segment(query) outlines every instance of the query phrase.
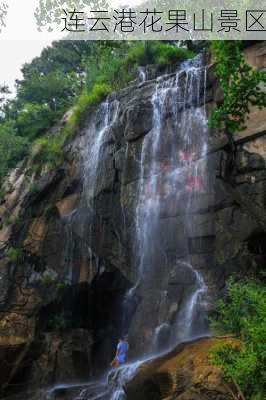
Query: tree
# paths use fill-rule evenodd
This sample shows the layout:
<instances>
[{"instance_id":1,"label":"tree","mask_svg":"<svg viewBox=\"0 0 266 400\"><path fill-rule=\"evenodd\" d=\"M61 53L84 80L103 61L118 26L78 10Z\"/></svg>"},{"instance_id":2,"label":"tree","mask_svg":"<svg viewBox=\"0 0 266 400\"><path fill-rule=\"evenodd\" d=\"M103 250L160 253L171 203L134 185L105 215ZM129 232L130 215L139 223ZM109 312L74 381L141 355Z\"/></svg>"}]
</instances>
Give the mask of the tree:
<instances>
[{"instance_id":1,"label":"tree","mask_svg":"<svg viewBox=\"0 0 266 400\"><path fill-rule=\"evenodd\" d=\"M222 152L220 165L222 166L219 176L226 189L232 196L235 202L245 209L246 212L251 216L264 231L266 231L266 219L263 211L260 206L242 194L235 181L236 163L236 146L233 134L244 129L246 121L249 117L250 110L251 106L255 106L261 109L266 106L266 94L265 90L266 76L266 72L255 69L246 62L243 55L241 47L242 43L238 41L212 41L210 44L216 64L215 70L224 94L223 101L214 111L210 119L210 126L216 128L222 128L228 140L227 153L226 160Z\"/></svg>"},{"instance_id":2,"label":"tree","mask_svg":"<svg viewBox=\"0 0 266 400\"><path fill-rule=\"evenodd\" d=\"M28 148L28 140L16 135L16 131L14 125L10 122L0 123L0 184L5 176L10 168L14 168L19 161L27 154Z\"/></svg>"},{"instance_id":3,"label":"tree","mask_svg":"<svg viewBox=\"0 0 266 400\"><path fill-rule=\"evenodd\" d=\"M16 125L18 132L18 134L31 140L35 139L37 137L46 131L52 124L56 119L55 115L52 113L50 108L48 104L25 103L23 109L19 111L17 116Z\"/></svg>"},{"instance_id":4,"label":"tree","mask_svg":"<svg viewBox=\"0 0 266 400\"><path fill-rule=\"evenodd\" d=\"M95 49L96 45L95 42L89 41L78 41L62 40L53 42L51 46L45 48L39 57L34 58L30 63L27 63L23 66L22 71L24 79L29 79L35 73L46 75L56 70L66 73L72 72L81 73L83 72L82 63L85 58L91 55L95 54Z\"/></svg>"},{"instance_id":5,"label":"tree","mask_svg":"<svg viewBox=\"0 0 266 400\"><path fill-rule=\"evenodd\" d=\"M256 106L260 108L266 107L266 94L263 86L266 82L266 72L257 70L247 64L241 51L241 43L237 41L211 41L211 47L216 63L215 73L219 79L221 87L224 93L224 99L222 103L214 112L211 118L211 126L216 127L224 127L226 134L231 135L244 129L246 120L249 115L251 106Z\"/></svg>"},{"instance_id":6,"label":"tree","mask_svg":"<svg viewBox=\"0 0 266 400\"><path fill-rule=\"evenodd\" d=\"M65 74L61 71L55 70L46 75L35 72L32 74L30 79L25 79L21 81L17 81L17 98L18 104L24 104L25 102L29 102L43 105L47 104L53 112L70 105L73 98L79 93L79 89L76 78L74 73Z\"/></svg>"},{"instance_id":7,"label":"tree","mask_svg":"<svg viewBox=\"0 0 266 400\"><path fill-rule=\"evenodd\" d=\"M3 111L4 105L6 101L7 95L11 94L11 93L7 85L3 84L4 85L0 85L0 111L4 112Z\"/></svg>"},{"instance_id":8,"label":"tree","mask_svg":"<svg viewBox=\"0 0 266 400\"><path fill-rule=\"evenodd\" d=\"M263 390L265 382L266 347L266 291L265 286L259 281L251 280L236 282L230 280L228 287L228 294L227 299L218 301L217 314L217 318L213 322L213 327L216 332L221 333L235 333L241 340L241 346L223 345L216 346L213 351L213 358L214 362L222 367L226 378L234 380L241 388L248 399L257 400L263 399Z\"/></svg>"}]
</instances>

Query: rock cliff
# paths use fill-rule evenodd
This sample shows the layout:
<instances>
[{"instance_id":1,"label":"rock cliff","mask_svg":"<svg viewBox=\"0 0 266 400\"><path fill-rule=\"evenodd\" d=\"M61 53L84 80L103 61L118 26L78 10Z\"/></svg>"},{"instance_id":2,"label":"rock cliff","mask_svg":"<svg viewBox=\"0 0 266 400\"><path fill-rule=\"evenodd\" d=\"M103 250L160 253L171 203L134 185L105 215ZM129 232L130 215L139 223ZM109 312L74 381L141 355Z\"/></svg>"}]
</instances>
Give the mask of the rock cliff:
<instances>
[{"instance_id":1,"label":"rock cliff","mask_svg":"<svg viewBox=\"0 0 266 400\"><path fill-rule=\"evenodd\" d=\"M238 395L237 389L232 383L225 383L219 369L211 364L210 359L210 353L212 348L221 343L229 343L238 346L237 341L231 338L221 338L202 339L196 342L185 345L180 345L171 353L152 361L148 362L140 367L137 373L134 377L125 387L126 394L128 399L141 400L146 400L150 399L155 400L165 399L174 400L214 399L230 399Z\"/></svg>"},{"instance_id":2,"label":"rock cliff","mask_svg":"<svg viewBox=\"0 0 266 400\"><path fill-rule=\"evenodd\" d=\"M1 228L0 233L1 256L0 265L0 320L1 385L4 393L65 381L81 380L102 372L112 358L114 345L123 327L130 332L132 354L141 353L151 339L151 332L164 319L171 325L189 288L194 285L194 278L180 263L189 258L203 277L208 289L208 310L212 310L213 302L225 288L225 279L233 273L246 275L261 267L266 261L265 185L266 181L266 126L265 111L252 110L247 129L236 137L236 161L231 172L234 182L233 186L223 179L230 150L223 132L209 132L205 160L208 172L206 191L190 204L189 219L193 221L193 229L184 229L184 218L188 197L184 196L179 202L161 209L160 222L160 235L155 244L165 243L167 263L156 254L157 266L151 276L149 287L139 288L136 267L137 254L134 244L137 199L139 191L141 157L144 140L154 127L153 95L156 89L157 79L149 79L142 83L134 82L126 88L112 95L89 115L86 125L64 148L64 161L60 167L50 172L44 165L41 171L34 173L34 167L38 162L38 149L30 160L19 165L5 181L5 194L0 207ZM204 108L208 116L221 100L221 93L211 65L206 68L206 81L197 90L198 98L184 107L181 103L174 114L170 104L165 106L163 129L165 138L176 134L173 119L182 120L182 115L197 101L198 108ZM247 60L255 66L261 68L266 66L266 45L259 43L246 49ZM135 288L134 295L129 301L126 321L123 317L124 299L130 288ZM180 92L185 91L186 73L179 75ZM177 75L175 73L162 76L167 85ZM149 175L150 159L144 164L144 178ZM191 126L195 137L200 136L199 125ZM166 143L161 150L162 161L169 150ZM167 303L163 299L162 292L167 292ZM177 132L177 146L182 139ZM145 321L139 318L144 312L146 316ZM159 340L164 341L163 329Z\"/></svg>"}]
</instances>

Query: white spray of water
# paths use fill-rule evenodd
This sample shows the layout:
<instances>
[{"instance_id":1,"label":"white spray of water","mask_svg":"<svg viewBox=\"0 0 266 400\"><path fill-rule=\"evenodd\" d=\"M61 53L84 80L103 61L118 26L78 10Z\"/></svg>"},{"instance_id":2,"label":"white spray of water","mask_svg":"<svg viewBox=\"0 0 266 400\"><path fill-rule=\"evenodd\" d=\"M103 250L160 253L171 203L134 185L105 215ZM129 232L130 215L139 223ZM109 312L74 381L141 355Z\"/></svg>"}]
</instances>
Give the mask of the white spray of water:
<instances>
[{"instance_id":1,"label":"white spray of water","mask_svg":"<svg viewBox=\"0 0 266 400\"><path fill-rule=\"evenodd\" d=\"M152 250L155 243L167 257L157 238L160 227L160 213L166 198L171 194L176 193L176 201L179 201L184 191L189 191L187 206L188 215L191 206L197 194L195 188L199 191L203 190L199 182L205 167L204 162L198 159L204 158L207 150L205 135L207 128L205 107L200 110L201 84L202 71L204 75L204 95L205 97L206 71L201 65L191 65L185 63L181 72L175 77L158 79L152 100L153 110L153 130L145 136L142 148L140 168L140 176L136 209L136 239L138 278L136 286L127 294L127 299L133 297L138 287L150 275L146 273L153 268L154 255ZM84 192L89 204L95 195L102 146L109 128L114 122L117 116L118 104L112 104L114 112L110 114L110 103L107 101L101 105L102 121L99 129L93 128L92 137L86 151L84 174ZM187 340L195 335L194 324L198 312L201 312L201 304L206 293L207 289L202 276L195 266L190 263L186 263L185 267L193 272L194 280L193 288L177 317L176 323L170 329L182 328L182 333L178 339ZM125 398L123 387L135 374L143 361L137 362L123 366L109 376L109 381L112 387L112 400L121 400ZM174 137L167 138L164 134L163 124L169 112L172 114L176 132L179 132L182 139L176 142ZM160 333L164 329L170 327L168 321L161 321L155 330L154 342L156 347ZM191 155L181 163L177 155L181 145L183 154L188 153ZM196 139L192 134L195 123L201 131ZM194 177L190 182L186 182L186 177L189 173ZM140 80L144 81L147 77L140 73ZM178 119L180 108L182 109L182 119ZM184 87L182 79L185 73L186 77ZM167 160L161 154L167 154ZM183 99L179 96L183 92ZM169 138L170 143L166 143Z\"/></svg>"},{"instance_id":2,"label":"white spray of water","mask_svg":"<svg viewBox=\"0 0 266 400\"><path fill-rule=\"evenodd\" d=\"M153 110L153 130L145 136L142 147L138 196L138 200L136 208L136 239L138 278L137 285L144 285L153 275L159 252L165 260L167 265L167 255L162 243L160 242L161 210L167 203L169 197L174 195L176 204L186 195L187 206L185 226L188 231L191 223L190 211L199 194L204 193L204 179L206 168L206 161L205 157L207 150L207 122L205 106L200 106L203 88L203 104L205 104L206 84L206 68L203 67L198 59L194 65L189 62L183 64L183 68L175 77L169 78L162 77L157 80L152 100ZM196 266L187 263L186 268L191 269L195 282L183 308L179 309L178 326L182 328L182 335L179 333L179 339L188 340L198 333L194 322L202 311L201 306L201 299L206 295L207 289L203 278ZM169 325L168 321L161 321L154 332L153 342L155 351L160 335ZM174 127L179 136L174 137L170 135L165 135L165 122L170 114ZM172 337L175 337L176 323L172 327ZM134 294L135 287L130 295ZM199 132L195 132L198 128Z\"/></svg>"},{"instance_id":3,"label":"white spray of water","mask_svg":"<svg viewBox=\"0 0 266 400\"><path fill-rule=\"evenodd\" d=\"M146 67L140 66L142 67L139 67L138 71L139 77L139 81L142 83L146 81L147 80L147 76Z\"/></svg>"},{"instance_id":4,"label":"white spray of water","mask_svg":"<svg viewBox=\"0 0 266 400\"><path fill-rule=\"evenodd\" d=\"M84 168L83 172L84 178L83 180L84 184L84 193L87 199L88 203L90 203L96 193L97 182L97 178L99 174L101 155L101 149L106 137L109 130L112 126L116 120L118 114L119 108L119 103L116 99L111 101L107 100L101 104L98 111L99 127L94 126L96 125L95 119L92 124L89 128L89 132L87 134L88 139L84 154Z\"/></svg>"}]
</instances>

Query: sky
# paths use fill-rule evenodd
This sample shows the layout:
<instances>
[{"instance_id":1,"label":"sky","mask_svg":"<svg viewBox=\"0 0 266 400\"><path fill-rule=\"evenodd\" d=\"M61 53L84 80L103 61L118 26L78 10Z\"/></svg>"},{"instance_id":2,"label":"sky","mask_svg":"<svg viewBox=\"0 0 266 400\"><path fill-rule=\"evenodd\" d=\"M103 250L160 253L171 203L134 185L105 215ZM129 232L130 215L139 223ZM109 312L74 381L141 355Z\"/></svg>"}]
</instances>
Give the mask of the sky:
<instances>
[{"instance_id":1,"label":"sky","mask_svg":"<svg viewBox=\"0 0 266 400\"><path fill-rule=\"evenodd\" d=\"M44 40L34 40L36 27L34 23L33 12L39 0L4 0L8 2L9 6L8 14L6 24L6 28L0 36L0 55L1 59L0 64L0 84L6 83L14 92L14 84L16 79L20 79L22 76L20 70L24 63L29 62L35 57L39 56L43 48L51 44L51 40L47 40L47 36ZM140 3L143 0L126 0L126 3L130 6ZM111 0L112 5L118 6L121 0ZM30 38L33 40L20 40L20 36ZM24 21L27 15L27 23Z\"/></svg>"},{"instance_id":2,"label":"sky","mask_svg":"<svg viewBox=\"0 0 266 400\"><path fill-rule=\"evenodd\" d=\"M30 62L34 57L39 56L43 48L50 44L51 40L19 40L20 34L19 29L23 29L23 35L34 38L34 34L35 28L32 16L36 4L36 0L28 0L24 1L20 0L8 0L9 8L6 23L6 27L3 32L4 36L0 35L0 53L1 57L0 68L0 84L5 83L14 91L14 81L22 77L20 70L25 62ZM32 21L32 23L23 23L23 18L25 22L25 16L27 16L27 21ZM5 40L6 36L10 40Z\"/></svg>"},{"instance_id":3,"label":"sky","mask_svg":"<svg viewBox=\"0 0 266 400\"><path fill-rule=\"evenodd\" d=\"M60 26L51 33L44 32L38 33L34 16L34 12L40 0L0 0L0 4L6 1L9 5L6 23L7 26L0 33L0 84L6 83L13 90L15 79L20 79L21 75L20 70L23 64L31 61L34 57L39 56L43 48L51 44L52 40L57 40L64 37L65 32L61 34L61 28ZM111 5L115 8L121 7L120 5L122 2L124 8L131 7L133 8L143 2L143 0L108 0ZM256 40L261 38L265 41L265 32L257 32L253 33ZM186 0L193 9L192 12L195 12L195 8L198 2L194 0ZM266 0L252 0L255 8L261 5ZM220 0L202 0L210 3L212 8L214 3L220 2ZM234 37L234 39L252 39L251 35L247 37ZM170 30L173 32L173 39L176 40L176 35L174 30ZM230 0L230 6L234 1L239 2L239 0ZM198 39L204 39L204 37L192 36ZM258 37L259 33L264 37ZM188 34L190 39L191 30ZM233 37L226 36L228 39ZM234 30L233 34L237 35ZM148 38L145 35L145 40Z\"/></svg>"},{"instance_id":4,"label":"sky","mask_svg":"<svg viewBox=\"0 0 266 400\"><path fill-rule=\"evenodd\" d=\"M0 73L0 84L5 83L13 90L14 86L15 79L19 79L23 76L20 71L21 68L25 62L30 62L34 57L39 56L43 48L51 43L48 41L18 41L0 40L0 52L1 56Z\"/></svg>"}]
</instances>

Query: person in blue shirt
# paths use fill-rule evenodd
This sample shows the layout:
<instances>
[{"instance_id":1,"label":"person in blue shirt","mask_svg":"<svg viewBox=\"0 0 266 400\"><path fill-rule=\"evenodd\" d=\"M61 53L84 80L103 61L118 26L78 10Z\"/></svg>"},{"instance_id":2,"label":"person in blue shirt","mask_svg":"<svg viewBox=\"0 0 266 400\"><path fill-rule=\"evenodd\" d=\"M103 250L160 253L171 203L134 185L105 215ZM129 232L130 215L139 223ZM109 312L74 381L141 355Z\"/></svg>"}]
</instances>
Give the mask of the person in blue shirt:
<instances>
[{"instance_id":1,"label":"person in blue shirt","mask_svg":"<svg viewBox=\"0 0 266 400\"><path fill-rule=\"evenodd\" d=\"M122 365L126 362L129 345L127 341L127 337L126 337L119 339L119 342L117 346L116 355L114 359L111 364L111 366L116 368Z\"/></svg>"}]
</instances>

